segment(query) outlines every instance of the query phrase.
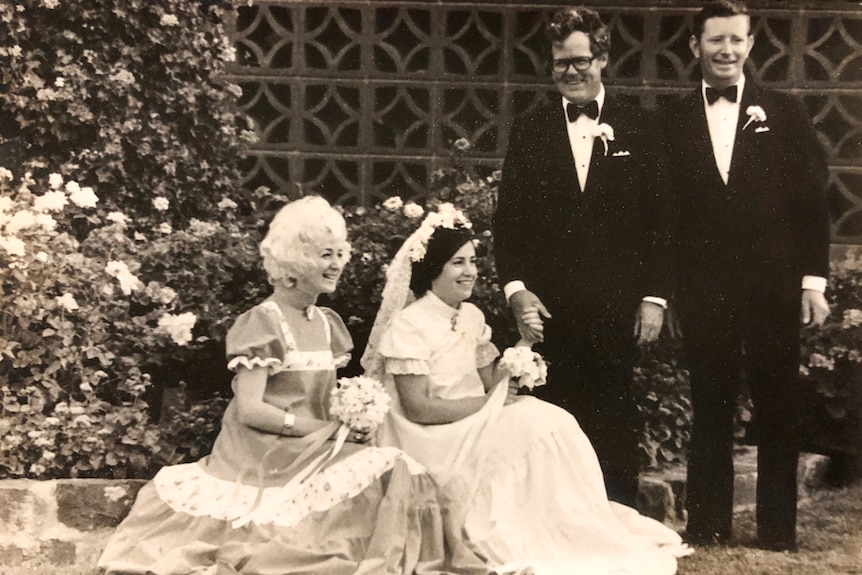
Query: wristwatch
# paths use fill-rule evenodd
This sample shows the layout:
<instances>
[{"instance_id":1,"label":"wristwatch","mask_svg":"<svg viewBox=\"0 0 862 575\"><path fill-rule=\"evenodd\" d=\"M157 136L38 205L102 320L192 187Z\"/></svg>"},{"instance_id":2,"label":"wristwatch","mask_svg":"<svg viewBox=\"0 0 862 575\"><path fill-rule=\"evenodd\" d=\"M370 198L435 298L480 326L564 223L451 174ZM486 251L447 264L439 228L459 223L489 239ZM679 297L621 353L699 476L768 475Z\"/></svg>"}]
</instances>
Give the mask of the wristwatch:
<instances>
[{"instance_id":1,"label":"wristwatch","mask_svg":"<svg viewBox=\"0 0 862 575\"><path fill-rule=\"evenodd\" d=\"M282 433L284 434L294 426L296 421L296 415L289 412L285 412L283 422Z\"/></svg>"}]
</instances>

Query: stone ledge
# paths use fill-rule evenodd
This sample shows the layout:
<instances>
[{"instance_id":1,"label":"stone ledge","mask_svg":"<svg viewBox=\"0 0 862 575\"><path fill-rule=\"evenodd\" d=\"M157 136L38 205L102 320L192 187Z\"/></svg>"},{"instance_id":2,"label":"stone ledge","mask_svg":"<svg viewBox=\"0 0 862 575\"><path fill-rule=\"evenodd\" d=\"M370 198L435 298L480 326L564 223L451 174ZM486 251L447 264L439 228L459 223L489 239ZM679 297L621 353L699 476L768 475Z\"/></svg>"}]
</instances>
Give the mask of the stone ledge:
<instances>
[{"instance_id":1,"label":"stone ledge","mask_svg":"<svg viewBox=\"0 0 862 575\"><path fill-rule=\"evenodd\" d=\"M139 490L146 482L142 480L102 480L98 479L41 481L19 479L0 481L0 565L26 565L32 561L57 565L94 565L107 536L127 514Z\"/></svg>"},{"instance_id":2,"label":"stone ledge","mask_svg":"<svg viewBox=\"0 0 862 575\"><path fill-rule=\"evenodd\" d=\"M642 474L639 484L638 506L640 513L669 524L680 524L685 522L685 496L686 482L684 466L676 466L659 472L650 472ZM734 484L734 512L740 512L754 509L756 497L756 483L757 479L756 462L757 450L753 447L747 447L739 450L734 458L735 479ZM800 505L808 501L812 490L823 487L830 459L822 455L803 453L800 457L798 471L798 494Z\"/></svg>"},{"instance_id":3,"label":"stone ledge","mask_svg":"<svg viewBox=\"0 0 862 575\"><path fill-rule=\"evenodd\" d=\"M142 480L112 480L85 479L81 480L0 480L0 565L37 567L45 564L93 569L107 539L117 524L126 516L139 490L146 482ZM685 467L679 466L661 472L645 473L640 480L638 503L641 513L680 529L684 521ZM735 510L741 511L753 508L756 477L756 450L750 447L736 455ZM823 456L804 453L800 458L799 477L799 495L801 504L808 500L812 490L822 486L829 459Z\"/></svg>"}]
</instances>

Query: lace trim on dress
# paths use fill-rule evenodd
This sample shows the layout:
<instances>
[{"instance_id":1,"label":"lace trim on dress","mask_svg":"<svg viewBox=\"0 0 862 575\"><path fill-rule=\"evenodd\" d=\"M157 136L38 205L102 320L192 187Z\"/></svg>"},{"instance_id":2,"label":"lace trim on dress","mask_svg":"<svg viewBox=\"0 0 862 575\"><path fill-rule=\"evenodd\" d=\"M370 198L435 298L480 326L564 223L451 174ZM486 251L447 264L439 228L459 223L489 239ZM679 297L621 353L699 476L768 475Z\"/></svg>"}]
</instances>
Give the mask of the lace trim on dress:
<instances>
[{"instance_id":1,"label":"lace trim on dress","mask_svg":"<svg viewBox=\"0 0 862 575\"><path fill-rule=\"evenodd\" d=\"M228 370L237 371L237 367L241 366L250 369L261 367L266 368L270 374L277 373L284 370L281 360L274 358L263 359L257 357L237 356L230 360L227 366Z\"/></svg>"},{"instance_id":2,"label":"lace trim on dress","mask_svg":"<svg viewBox=\"0 0 862 575\"><path fill-rule=\"evenodd\" d=\"M484 342L477 345L476 356L476 364L477 368L481 368L487 366L500 355L498 348L492 342Z\"/></svg>"},{"instance_id":3,"label":"lace trim on dress","mask_svg":"<svg viewBox=\"0 0 862 575\"><path fill-rule=\"evenodd\" d=\"M293 489L278 486L263 488L260 503L250 516L250 521L260 525L273 524L284 528L295 525L311 513L325 511L342 501L355 497L393 467L398 460L404 462L411 476L426 473L423 466L399 450L391 447L368 447L321 471ZM153 480L159 497L174 511L198 517L207 516L220 520L230 521L243 516L253 507L259 493L259 487L219 479L210 475L196 462L162 468Z\"/></svg>"},{"instance_id":4,"label":"lace trim on dress","mask_svg":"<svg viewBox=\"0 0 862 575\"><path fill-rule=\"evenodd\" d=\"M386 373L397 375L426 375L430 373L430 367L427 360L408 358L395 358L385 357Z\"/></svg>"}]
</instances>

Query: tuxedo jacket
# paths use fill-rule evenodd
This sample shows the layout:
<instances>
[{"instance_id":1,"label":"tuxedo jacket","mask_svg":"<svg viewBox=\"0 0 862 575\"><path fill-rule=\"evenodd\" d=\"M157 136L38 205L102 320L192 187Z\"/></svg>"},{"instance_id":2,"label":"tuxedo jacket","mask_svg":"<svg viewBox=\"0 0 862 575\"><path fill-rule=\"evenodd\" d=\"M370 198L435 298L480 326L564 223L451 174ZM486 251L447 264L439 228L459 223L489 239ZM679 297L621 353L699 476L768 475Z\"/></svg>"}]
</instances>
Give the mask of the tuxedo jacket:
<instances>
[{"instance_id":1,"label":"tuxedo jacket","mask_svg":"<svg viewBox=\"0 0 862 575\"><path fill-rule=\"evenodd\" d=\"M727 184L722 179L716 165L708 128L701 86L672 108L665 123L668 167L677 209L672 237L678 292L681 302L699 306L730 298L743 298L754 289L761 293L798 298L803 275L828 276L829 220L825 196L827 174L825 162L810 120L799 102L790 96L762 88L747 80L740 100L740 111ZM765 112L766 120L749 122L748 108L757 105Z\"/></svg>"},{"instance_id":2,"label":"tuxedo jacket","mask_svg":"<svg viewBox=\"0 0 862 575\"><path fill-rule=\"evenodd\" d=\"M663 194L663 151L652 113L607 96L598 121L613 128L614 139L605 146L600 138L595 138L585 190L581 190L568 136L560 95L556 93L535 110L515 120L504 162L494 223L494 253L501 286L512 280L523 280L530 291L535 292L553 315L555 309L590 309L600 313L612 313L630 319L643 296L669 297L666 234L668 209Z\"/></svg>"}]
</instances>

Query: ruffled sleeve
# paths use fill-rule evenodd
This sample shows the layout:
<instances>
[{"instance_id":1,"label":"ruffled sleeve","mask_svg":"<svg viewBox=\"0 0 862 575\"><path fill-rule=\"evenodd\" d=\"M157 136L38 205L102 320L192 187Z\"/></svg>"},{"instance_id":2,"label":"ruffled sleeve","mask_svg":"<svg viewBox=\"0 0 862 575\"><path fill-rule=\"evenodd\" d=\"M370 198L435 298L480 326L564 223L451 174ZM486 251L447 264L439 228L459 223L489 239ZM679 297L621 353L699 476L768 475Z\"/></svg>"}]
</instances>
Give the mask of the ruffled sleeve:
<instances>
[{"instance_id":1,"label":"ruffled sleeve","mask_svg":"<svg viewBox=\"0 0 862 575\"><path fill-rule=\"evenodd\" d=\"M426 335L426 332L416 320L408 314L402 313L395 317L391 325L381 339L379 350L384 359L387 373L401 375L425 375L430 373L429 361L431 354L431 347Z\"/></svg>"},{"instance_id":2,"label":"ruffled sleeve","mask_svg":"<svg viewBox=\"0 0 862 575\"><path fill-rule=\"evenodd\" d=\"M499 349L491 342L492 331L489 325L483 321L481 331L477 339L476 358L476 368L482 368L493 362L500 354Z\"/></svg>"},{"instance_id":3,"label":"ruffled sleeve","mask_svg":"<svg viewBox=\"0 0 862 575\"><path fill-rule=\"evenodd\" d=\"M257 305L239 316L226 335L226 352L229 370L237 371L240 366L250 369L257 367L265 367L271 375L282 370L285 362L285 357L290 348L285 338L278 313L264 305Z\"/></svg>"},{"instance_id":4,"label":"ruffled sleeve","mask_svg":"<svg viewBox=\"0 0 862 575\"><path fill-rule=\"evenodd\" d=\"M319 308L330 325L331 337L331 349L336 368L340 368L344 367L349 363L354 346L352 338L340 315L330 308L322 307Z\"/></svg>"}]
</instances>

